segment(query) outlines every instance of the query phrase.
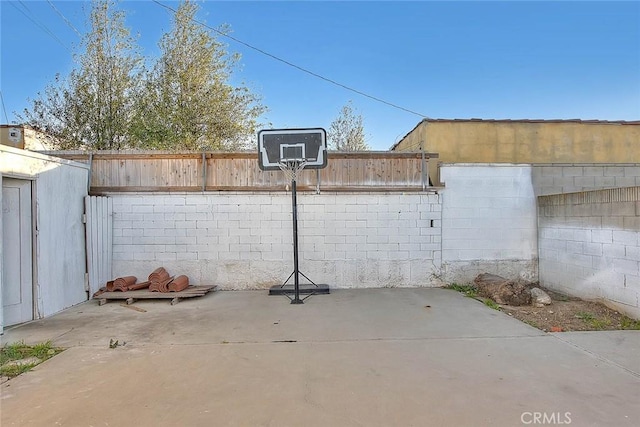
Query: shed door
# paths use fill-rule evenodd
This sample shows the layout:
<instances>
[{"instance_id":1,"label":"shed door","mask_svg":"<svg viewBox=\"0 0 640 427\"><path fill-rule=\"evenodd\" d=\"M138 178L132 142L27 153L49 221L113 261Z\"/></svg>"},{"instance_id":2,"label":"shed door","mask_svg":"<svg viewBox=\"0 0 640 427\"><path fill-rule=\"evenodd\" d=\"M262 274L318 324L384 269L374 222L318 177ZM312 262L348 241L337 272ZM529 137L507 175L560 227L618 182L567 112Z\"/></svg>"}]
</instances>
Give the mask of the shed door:
<instances>
[{"instance_id":1,"label":"shed door","mask_svg":"<svg viewBox=\"0 0 640 427\"><path fill-rule=\"evenodd\" d=\"M2 224L3 230L2 237L3 243L2 285L3 324L7 326L28 321L33 319L32 253L32 214L31 181L2 178Z\"/></svg>"}]
</instances>

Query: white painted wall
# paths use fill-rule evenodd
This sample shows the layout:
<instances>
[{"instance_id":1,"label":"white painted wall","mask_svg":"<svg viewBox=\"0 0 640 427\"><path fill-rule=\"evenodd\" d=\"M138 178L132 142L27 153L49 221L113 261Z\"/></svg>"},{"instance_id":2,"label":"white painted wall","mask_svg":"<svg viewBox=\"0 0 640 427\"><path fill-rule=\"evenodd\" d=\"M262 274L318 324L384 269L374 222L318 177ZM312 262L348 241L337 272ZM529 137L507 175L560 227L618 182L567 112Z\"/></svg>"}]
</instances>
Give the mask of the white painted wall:
<instances>
[{"instance_id":1,"label":"white painted wall","mask_svg":"<svg viewBox=\"0 0 640 427\"><path fill-rule=\"evenodd\" d=\"M512 278L521 277L528 280L537 280L537 243L536 202L531 178L532 167L527 165L489 164L444 164L441 168L441 178L446 187L442 194L442 272L445 282L470 283L478 274L486 272Z\"/></svg>"},{"instance_id":2,"label":"white painted wall","mask_svg":"<svg viewBox=\"0 0 640 427\"><path fill-rule=\"evenodd\" d=\"M539 201L539 224L540 280L542 285L572 295L588 299L602 299L615 308L636 318L640 317L640 186L626 189L606 190L541 197Z\"/></svg>"},{"instance_id":3,"label":"white painted wall","mask_svg":"<svg viewBox=\"0 0 640 427\"><path fill-rule=\"evenodd\" d=\"M38 317L47 316L88 299L84 289L85 259L83 212L83 199L87 194L87 184L89 169L87 165L10 147L0 146L0 174L3 176L35 180L36 222L36 284L35 288L36 310Z\"/></svg>"},{"instance_id":4,"label":"white painted wall","mask_svg":"<svg viewBox=\"0 0 640 427\"><path fill-rule=\"evenodd\" d=\"M291 195L285 192L268 194L227 193L197 194L112 195L114 216L114 276L135 275L141 280L159 266L164 266L172 275L187 274L194 284L216 284L222 289L266 288L282 283L293 270ZM438 284L434 275L439 272L441 211L439 196L435 194L334 194L298 194L300 258L300 270L316 283L325 283L335 288L414 286L432 286Z\"/></svg>"}]
</instances>

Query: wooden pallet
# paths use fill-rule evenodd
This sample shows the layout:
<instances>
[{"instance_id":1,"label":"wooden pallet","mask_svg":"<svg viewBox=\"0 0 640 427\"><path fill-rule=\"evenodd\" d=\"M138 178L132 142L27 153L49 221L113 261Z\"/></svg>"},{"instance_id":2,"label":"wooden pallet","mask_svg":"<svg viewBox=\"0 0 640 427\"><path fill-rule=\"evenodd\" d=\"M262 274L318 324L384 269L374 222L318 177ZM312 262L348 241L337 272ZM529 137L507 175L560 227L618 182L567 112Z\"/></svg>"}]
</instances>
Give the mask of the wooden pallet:
<instances>
[{"instance_id":1,"label":"wooden pallet","mask_svg":"<svg viewBox=\"0 0 640 427\"><path fill-rule=\"evenodd\" d=\"M182 299L187 298L200 297L215 289L217 286L214 285L210 286L190 286L184 290L179 292L172 292L166 293L156 292L152 292L147 289L122 292L103 292L93 298L98 300L99 305L104 305L110 300L125 300L128 305L133 303L137 300L142 299L171 299L171 305L175 305Z\"/></svg>"}]
</instances>

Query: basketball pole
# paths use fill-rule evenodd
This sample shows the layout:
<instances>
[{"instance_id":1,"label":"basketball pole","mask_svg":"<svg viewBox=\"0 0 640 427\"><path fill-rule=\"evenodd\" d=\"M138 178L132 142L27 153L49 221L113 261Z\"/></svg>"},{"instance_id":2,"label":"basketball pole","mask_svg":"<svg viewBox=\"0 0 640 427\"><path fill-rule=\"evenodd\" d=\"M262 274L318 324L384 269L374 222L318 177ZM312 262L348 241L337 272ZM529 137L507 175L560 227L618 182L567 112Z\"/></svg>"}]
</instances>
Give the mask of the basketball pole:
<instances>
[{"instance_id":1,"label":"basketball pole","mask_svg":"<svg viewBox=\"0 0 640 427\"><path fill-rule=\"evenodd\" d=\"M291 304L303 304L304 302L299 297L299 274L298 251L298 237L297 214L297 188L296 177L294 173L291 181L292 195L292 206L293 228L293 239L294 271L294 299L291 300Z\"/></svg>"}]
</instances>

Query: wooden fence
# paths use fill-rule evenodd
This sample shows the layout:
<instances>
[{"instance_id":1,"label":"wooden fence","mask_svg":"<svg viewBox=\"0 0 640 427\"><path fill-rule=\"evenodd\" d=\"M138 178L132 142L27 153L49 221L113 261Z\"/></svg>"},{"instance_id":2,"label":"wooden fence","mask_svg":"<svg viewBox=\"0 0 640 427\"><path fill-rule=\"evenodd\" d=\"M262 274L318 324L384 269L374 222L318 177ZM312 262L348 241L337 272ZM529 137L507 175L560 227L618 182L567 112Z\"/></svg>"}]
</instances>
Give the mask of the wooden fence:
<instances>
[{"instance_id":1,"label":"wooden fence","mask_svg":"<svg viewBox=\"0 0 640 427\"><path fill-rule=\"evenodd\" d=\"M68 151L49 151L42 153L90 164L90 194L95 195L116 192L148 192L163 191L167 192L212 191L282 191L289 182L281 171L265 172L259 169L257 153L243 152L224 152L184 153L149 151L106 151L90 152ZM437 154L418 152L368 152L328 152L328 167L320 170L303 170L298 177L297 186L300 191L428 191L432 182L438 183L435 161Z\"/></svg>"}]
</instances>

